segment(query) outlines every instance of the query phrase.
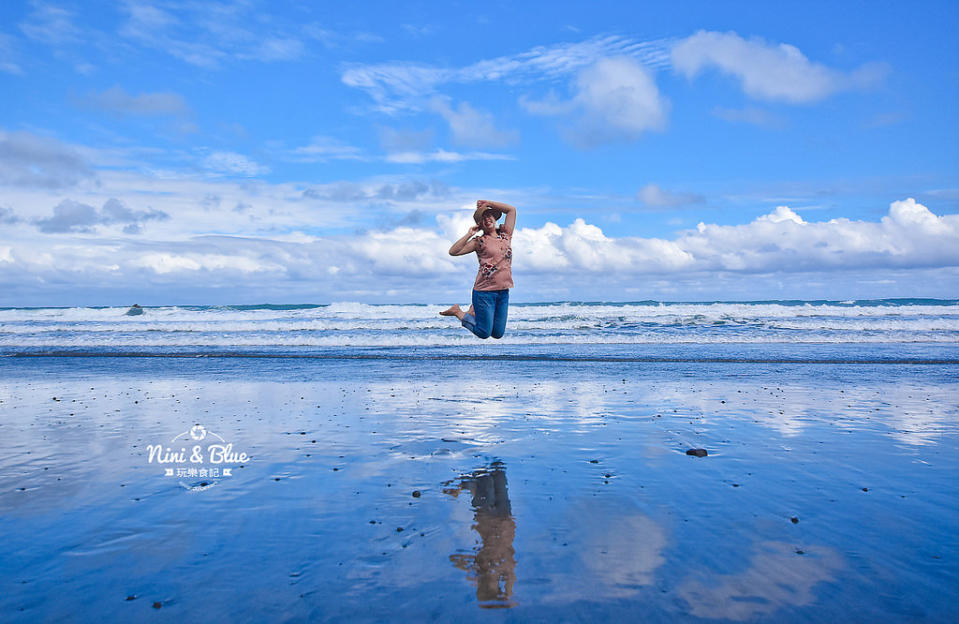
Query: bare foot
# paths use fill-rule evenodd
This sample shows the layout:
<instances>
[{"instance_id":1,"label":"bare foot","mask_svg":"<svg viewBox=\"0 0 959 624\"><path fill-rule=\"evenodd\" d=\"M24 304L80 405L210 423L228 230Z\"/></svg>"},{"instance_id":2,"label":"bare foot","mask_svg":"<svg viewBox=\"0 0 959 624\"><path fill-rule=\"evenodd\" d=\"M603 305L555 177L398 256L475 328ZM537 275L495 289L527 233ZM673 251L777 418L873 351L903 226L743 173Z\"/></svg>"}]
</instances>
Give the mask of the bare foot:
<instances>
[{"instance_id":1,"label":"bare foot","mask_svg":"<svg viewBox=\"0 0 959 624\"><path fill-rule=\"evenodd\" d=\"M466 314L470 315L475 316L474 309L473 305L471 304L468 309L467 313Z\"/></svg>"},{"instance_id":2,"label":"bare foot","mask_svg":"<svg viewBox=\"0 0 959 624\"><path fill-rule=\"evenodd\" d=\"M463 313L458 304L455 304L446 310L439 312L440 315L445 316L455 316L460 319Z\"/></svg>"}]
</instances>

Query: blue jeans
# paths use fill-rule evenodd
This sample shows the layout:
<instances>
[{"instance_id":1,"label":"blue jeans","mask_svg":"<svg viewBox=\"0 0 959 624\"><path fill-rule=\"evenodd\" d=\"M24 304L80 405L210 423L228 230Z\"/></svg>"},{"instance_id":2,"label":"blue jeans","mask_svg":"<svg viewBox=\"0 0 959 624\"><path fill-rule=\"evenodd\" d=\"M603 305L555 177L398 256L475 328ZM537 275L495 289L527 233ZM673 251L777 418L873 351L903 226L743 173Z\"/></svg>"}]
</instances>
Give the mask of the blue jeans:
<instances>
[{"instance_id":1,"label":"blue jeans","mask_svg":"<svg viewBox=\"0 0 959 624\"><path fill-rule=\"evenodd\" d=\"M492 291L472 291L472 303L474 310L474 315L464 314L461 324L478 337L484 339L491 337L498 339L504 335L506 326L509 296L509 289Z\"/></svg>"}]
</instances>

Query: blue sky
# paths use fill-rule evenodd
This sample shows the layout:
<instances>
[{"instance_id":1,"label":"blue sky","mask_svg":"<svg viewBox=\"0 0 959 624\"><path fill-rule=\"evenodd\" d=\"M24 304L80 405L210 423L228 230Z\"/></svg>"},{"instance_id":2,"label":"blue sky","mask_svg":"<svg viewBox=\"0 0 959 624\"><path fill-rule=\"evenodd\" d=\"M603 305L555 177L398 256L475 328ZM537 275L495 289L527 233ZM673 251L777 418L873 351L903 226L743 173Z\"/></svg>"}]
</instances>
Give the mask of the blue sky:
<instances>
[{"instance_id":1,"label":"blue sky","mask_svg":"<svg viewBox=\"0 0 959 624\"><path fill-rule=\"evenodd\" d=\"M955 43L959 6L955 2L891 3L771 3L431 3L361 3L355 7L302 2L135 0L124 2L10 1L0 7L0 306L359 301L406 302L465 301L476 269L473 258L449 258L445 250L469 226L469 206L479 198L506 201L520 208L514 247L515 300L678 300L956 296L959 289L959 47Z\"/></svg>"}]
</instances>

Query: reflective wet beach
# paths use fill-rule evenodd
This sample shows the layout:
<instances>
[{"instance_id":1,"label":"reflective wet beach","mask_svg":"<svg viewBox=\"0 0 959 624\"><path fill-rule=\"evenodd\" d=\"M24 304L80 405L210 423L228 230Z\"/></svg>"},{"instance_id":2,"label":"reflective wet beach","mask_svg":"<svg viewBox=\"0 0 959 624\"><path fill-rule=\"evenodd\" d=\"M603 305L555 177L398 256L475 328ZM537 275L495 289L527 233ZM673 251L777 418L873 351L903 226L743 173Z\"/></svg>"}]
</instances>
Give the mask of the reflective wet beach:
<instances>
[{"instance_id":1,"label":"reflective wet beach","mask_svg":"<svg viewBox=\"0 0 959 624\"><path fill-rule=\"evenodd\" d=\"M590 621L609 619L736 621L951 621L956 613L959 544L957 429L959 390L956 365L380 361L184 360L136 358L7 359L0 364L0 586L0 612L10 621L181 619L215 621L297 620ZM147 446L165 442L199 422L253 458L228 477L169 477L147 458ZM708 457L687 457L688 448L707 448Z\"/></svg>"}]
</instances>

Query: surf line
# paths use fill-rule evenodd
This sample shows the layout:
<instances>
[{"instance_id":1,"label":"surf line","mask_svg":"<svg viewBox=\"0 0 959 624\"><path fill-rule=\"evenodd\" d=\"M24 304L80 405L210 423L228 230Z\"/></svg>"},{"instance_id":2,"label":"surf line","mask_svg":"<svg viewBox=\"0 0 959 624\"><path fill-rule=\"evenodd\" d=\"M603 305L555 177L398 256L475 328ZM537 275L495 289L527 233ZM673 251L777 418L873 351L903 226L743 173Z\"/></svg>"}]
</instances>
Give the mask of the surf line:
<instances>
[{"instance_id":1,"label":"surf line","mask_svg":"<svg viewBox=\"0 0 959 624\"><path fill-rule=\"evenodd\" d=\"M57 352L19 352L6 354L6 357L23 358L160 358L189 359L278 359L342 361L357 360L411 361L450 361L454 360L583 363L676 363L739 364L799 364L844 365L858 364L875 365L959 365L959 359L919 359L915 358L877 359L832 359L768 358L693 358L671 357L607 357L587 356L577 357L510 354L496 355L442 355L336 354L288 354L248 353L190 353L86 352L61 351Z\"/></svg>"}]
</instances>

